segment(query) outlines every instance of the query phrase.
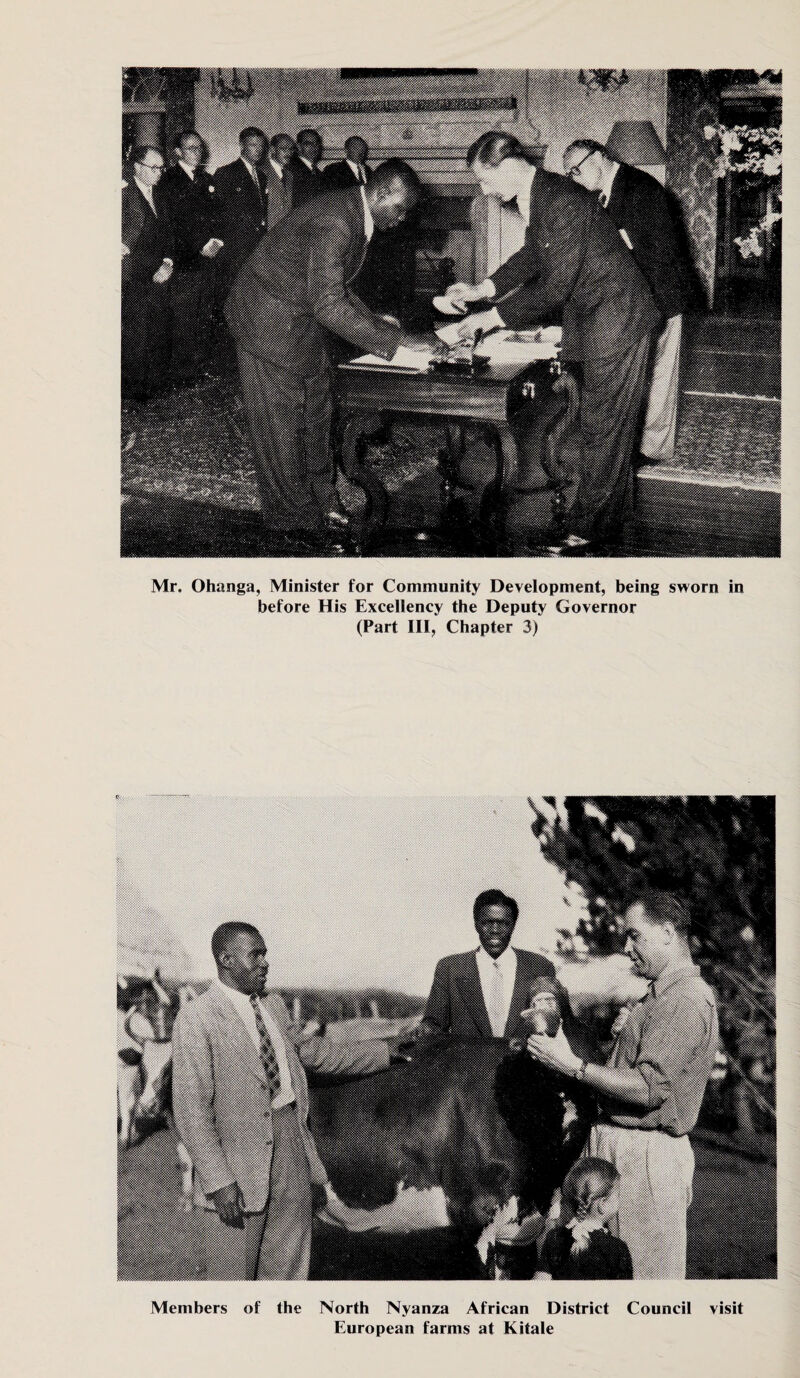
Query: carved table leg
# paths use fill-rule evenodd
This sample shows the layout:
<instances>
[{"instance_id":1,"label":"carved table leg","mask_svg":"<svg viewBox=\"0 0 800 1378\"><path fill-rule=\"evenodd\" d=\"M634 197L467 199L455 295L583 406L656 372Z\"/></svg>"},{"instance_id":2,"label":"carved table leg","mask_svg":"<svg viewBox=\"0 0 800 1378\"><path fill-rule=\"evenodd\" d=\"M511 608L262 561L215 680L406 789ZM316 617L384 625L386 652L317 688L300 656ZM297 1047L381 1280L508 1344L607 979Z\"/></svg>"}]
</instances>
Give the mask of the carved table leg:
<instances>
[{"instance_id":1,"label":"carved table leg","mask_svg":"<svg viewBox=\"0 0 800 1378\"><path fill-rule=\"evenodd\" d=\"M366 460L367 447L365 436L368 421L371 414L357 411L344 411L340 419L336 443L337 461L342 471L351 483L362 489L365 495L366 503L362 524L362 536L372 532L386 523L388 508L388 493Z\"/></svg>"}]
</instances>

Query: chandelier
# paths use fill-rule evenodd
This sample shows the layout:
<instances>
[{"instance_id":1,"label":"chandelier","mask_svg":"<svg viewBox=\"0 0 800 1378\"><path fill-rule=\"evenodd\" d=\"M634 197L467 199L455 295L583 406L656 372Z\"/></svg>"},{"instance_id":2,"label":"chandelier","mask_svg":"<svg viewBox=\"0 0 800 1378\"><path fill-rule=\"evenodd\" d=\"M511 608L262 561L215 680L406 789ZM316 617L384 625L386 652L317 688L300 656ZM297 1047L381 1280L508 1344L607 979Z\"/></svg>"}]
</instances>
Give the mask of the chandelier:
<instances>
[{"instance_id":1,"label":"chandelier","mask_svg":"<svg viewBox=\"0 0 800 1378\"><path fill-rule=\"evenodd\" d=\"M627 72L623 69L593 69L586 71L580 69L578 79L579 83L585 86L588 92L599 90L605 92L618 90L623 86L628 83L629 79Z\"/></svg>"},{"instance_id":2,"label":"chandelier","mask_svg":"<svg viewBox=\"0 0 800 1378\"><path fill-rule=\"evenodd\" d=\"M226 104L230 102L248 102L254 93L254 88L250 72L246 71L246 85L242 85L236 68L231 69L231 83L226 82L223 76L222 69L218 68L216 77L212 74L210 79L211 95L221 103Z\"/></svg>"}]
</instances>

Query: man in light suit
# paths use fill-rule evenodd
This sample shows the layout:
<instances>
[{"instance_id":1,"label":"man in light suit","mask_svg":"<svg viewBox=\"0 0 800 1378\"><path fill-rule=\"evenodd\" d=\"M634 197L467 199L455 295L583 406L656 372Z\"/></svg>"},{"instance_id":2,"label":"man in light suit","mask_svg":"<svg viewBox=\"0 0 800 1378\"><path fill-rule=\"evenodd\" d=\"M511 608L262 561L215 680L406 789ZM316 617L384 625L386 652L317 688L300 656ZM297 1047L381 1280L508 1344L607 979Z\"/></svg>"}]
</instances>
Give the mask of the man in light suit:
<instances>
[{"instance_id":1,"label":"man in light suit","mask_svg":"<svg viewBox=\"0 0 800 1378\"><path fill-rule=\"evenodd\" d=\"M207 1213L206 1249L209 1280L303 1280L308 1277L312 1219L312 1183L324 1189L329 1185L308 1124L308 1090L304 1068L329 1076L362 1076L385 1068L390 1062L389 1045L379 1040L344 1046L316 1036L299 1043L279 995L265 992L268 967L265 944L258 930L245 922L221 924L211 939L218 975L206 992L180 1010L173 1029L173 1106L176 1128L216 1210Z\"/></svg>"},{"instance_id":2,"label":"man in light suit","mask_svg":"<svg viewBox=\"0 0 800 1378\"><path fill-rule=\"evenodd\" d=\"M619 231L650 286L664 321L653 355L647 405L639 451L644 458L659 460L673 457L677 422L682 315L691 298L691 277L689 265L681 246L668 196L661 183L641 169L615 160L602 145L590 139L579 139L570 144L563 155L565 174L598 198Z\"/></svg>"},{"instance_id":3,"label":"man in light suit","mask_svg":"<svg viewBox=\"0 0 800 1378\"><path fill-rule=\"evenodd\" d=\"M531 982L540 977L554 978L554 967L548 960L532 952L511 947L510 942L518 916L518 904L499 890L488 890L477 896L473 908L474 924L480 940L477 950L446 956L438 962L424 1015L423 1031L445 1033L457 1038L480 1039L521 1037L529 1032L520 1015L527 1007Z\"/></svg>"},{"instance_id":4,"label":"man in light suit","mask_svg":"<svg viewBox=\"0 0 800 1378\"><path fill-rule=\"evenodd\" d=\"M367 186L318 197L293 211L268 234L241 269L226 302L226 318L236 344L243 399L252 441L264 523L270 531L291 534L347 528L348 520L337 499L330 453L330 433L332 404L331 371L326 332L331 332L366 352L390 359L400 344L422 348L426 342L404 335L400 326L376 315L353 293L351 285L363 261L372 233L400 224L419 197L419 182L411 167L398 159L382 164Z\"/></svg>"},{"instance_id":5,"label":"man in light suit","mask_svg":"<svg viewBox=\"0 0 800 1378\"><path fill-rule=\"evenodd\" d=\"M297 151L294 141L286 134L277 134L270 139L268 154L264 170L266 178L267 198L267 230L271 230L292 209L293 185L293 174L292 165L296 157Z\"/></svg>"},{"instance_id":6,"label":"man in light suit","mask_svg":"<svg viewBox=\"0 0 800 1378\"><path fill-rule=\"evenodd\" d=\"M646 280L598 200L569 179L532 166L515 137L495 131L480 136L467 152L467 163L483 193L516 204L527 227L524 245L480 285L453 284L447 292L457 305L490 300L498 305L468 317L461 328L465 337L505 326L515 330L536 326L557 311L563 316L562 358L580 366L582 380L579 421L583 447L577 497L568 518L574 543L619 539L625 520L633 515L633 478L631 462L646 382L652 335L661 317Z\"/></svg>"}]
</instances>

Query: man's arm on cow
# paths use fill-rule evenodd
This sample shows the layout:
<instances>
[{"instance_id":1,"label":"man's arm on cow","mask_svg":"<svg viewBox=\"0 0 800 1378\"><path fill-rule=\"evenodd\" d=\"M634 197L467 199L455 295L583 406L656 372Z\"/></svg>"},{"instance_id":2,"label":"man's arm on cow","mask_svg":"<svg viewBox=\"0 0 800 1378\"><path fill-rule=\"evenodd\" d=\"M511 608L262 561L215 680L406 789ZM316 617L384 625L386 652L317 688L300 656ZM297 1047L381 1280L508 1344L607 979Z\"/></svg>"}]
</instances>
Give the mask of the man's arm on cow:
<instances>
[{"instance_id":1,"label":"man's arm on cow","mask_svg":"<svg viewBox=\"0 0 800 1378\"><path fill-rule=\"evenodd\" d=\"M652 1104L649 1083L637 1068L611 1068L582 1060L573 1053L561 1028L554 1037L536 1034L531 1035L527 1042L527 1049L530 1055L545 1066L564 1075L581 1081L587 1086L617 1100L639 1107L647 1107Z\"/></svg>"},{"instance_id":2,"label":"man's arm on cow","mask_svg":"<svg viewBox=\"0 0 800 1378\"><path fill-rule=\"evenodd\" d=\"M339 1043L326 1036L315 1035L301 1043L295 1043L297 1054L306 1070L325 1076L364 1076L388 1068L390 1061L390 1051L387 1041L374 1039L361 1042Z\"/></svg>"},{"instance_id":3,"label":"man's arm on cow","mask_svg":"<svg viewBox=\"0 0 800 1378\"><path fill-rule=\"evenodd\" d=\"M216 1203L219 1195L226 1212L231 1202L236 1203L238 1187L225 1157L215 1125L213 1104L214 1096L213 1066L208 1038L199 1020L194 1018L191 1004L177 1016L172 1035L173 1074L173 1111L177 1131L199 1175L206 1194L214 1197L220 1217L230 1223Z\"/></svg>"},{"instance_id":4,"label":"man's arm on cow","mask_svg":"<svg viewBox=\"0 0 800 1378\"><path fill-rule=\"evenodd\" d=\"M434 1025L436 1029L446 1034L450 1032L452 1021L450 998L450 986L448 975L447 959L443 958L437 964L430 993L426 1005L422 1021L426 1025Z\"/></svg>"}]
</instances>

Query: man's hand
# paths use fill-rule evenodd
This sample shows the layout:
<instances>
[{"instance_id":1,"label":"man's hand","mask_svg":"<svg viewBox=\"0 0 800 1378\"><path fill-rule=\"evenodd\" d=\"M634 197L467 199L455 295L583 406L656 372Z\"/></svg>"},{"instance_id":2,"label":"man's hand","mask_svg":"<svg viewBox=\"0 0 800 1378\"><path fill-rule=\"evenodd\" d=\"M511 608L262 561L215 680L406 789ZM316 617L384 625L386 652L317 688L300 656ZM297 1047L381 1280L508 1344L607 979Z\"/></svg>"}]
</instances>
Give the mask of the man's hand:
<instances>
[{"instance_id":1,"label":"man's hand","mask_svg":"<svg viewBox=\"0 0 800 1378\"><path fill-rule=\"evenodd\" d=\"M480 330L484 335L499 327L499 320L496 310L470 314L465 320L457 325L458 334L461 339L473 338Z\"/></svg>"},{"instance_id":2,"label":"man's hand","mask_svg":"<svg viewBox=\"0 0 800 1378\"><path fill-rule=\"evenodd\" d=\"M231 1227L239 1229L244 1229L244 1199L238 1184L235 1181L211 1194L217 1214L222 1222Z\"/></svg>"},{"instance_id":3,"label":"man's hand","mask_svg":"<svg viewBox=\"0 0 800 1378\"><path fill-rule=\"evenodd\" d=\"M430 339L424 336L408 335L404 335L400 342L404 348L417 352L423 352L432 350L432 344Z\"/></svg>"},{"instance_id":4,"label":"man's hand","mask_svg":"<svg viewBox=\"0 0 800 1378\"><path fill-rule=\"evenodd\" d=\"M486 299L488 295L485 283L474 286L459 282L450 285L444 295L455 306L465 310L468 303Z\"/></svg>"},{"instance_id":5,"label":"man's hand","mask_svg":"<svg viewBox=\"0 0 800 1378\"><path fill-rule=\"evenodd\" d=\"M572 1051L562 1030L560 1029L553 1037L537 1034L531 1035L527 1041L527 1051L532 1058L548 1068L568 1076L575 1076L581 1068L581 1060Z\"/></svg>"},{"instance_id":6,"label":"man's hand","mask_svg":"<svg viewBox=\"0 0 800 1378\"><path fill-rule=\"evenodd\" d=\"M153 282L160 285L166 283L169 279L173 270L171 263L163 262L156 272L153 275Z\"/></svg>"}]
</instances>

